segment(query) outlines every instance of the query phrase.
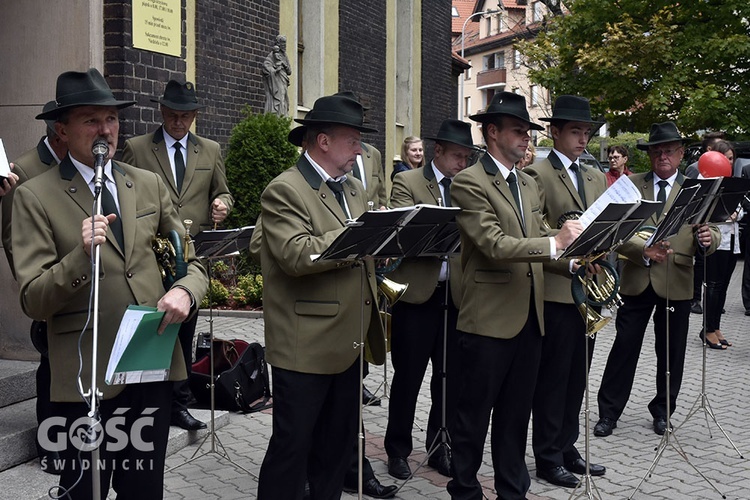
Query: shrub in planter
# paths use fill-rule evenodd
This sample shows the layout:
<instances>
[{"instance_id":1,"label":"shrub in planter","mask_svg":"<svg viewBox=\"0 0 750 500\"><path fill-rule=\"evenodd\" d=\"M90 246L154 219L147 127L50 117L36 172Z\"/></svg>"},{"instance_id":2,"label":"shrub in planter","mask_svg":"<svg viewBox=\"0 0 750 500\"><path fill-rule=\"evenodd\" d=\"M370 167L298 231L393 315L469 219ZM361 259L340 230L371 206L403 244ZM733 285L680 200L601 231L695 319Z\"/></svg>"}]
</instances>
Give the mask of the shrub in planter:
<instances>
[{"instance_id":1,"label":"shrub in planter","mask_svg":"<svg viewBox=\"0 0 750 500\"><path fill-rule=\"evenodd\" d=\"M200 308L209 308L211 303L212 303L214 307L218 306L225 305L229 297L229 292L226 286L224 286L218 279L211 279L208 291L201 303Z\"/></svg>"}]
</instances>

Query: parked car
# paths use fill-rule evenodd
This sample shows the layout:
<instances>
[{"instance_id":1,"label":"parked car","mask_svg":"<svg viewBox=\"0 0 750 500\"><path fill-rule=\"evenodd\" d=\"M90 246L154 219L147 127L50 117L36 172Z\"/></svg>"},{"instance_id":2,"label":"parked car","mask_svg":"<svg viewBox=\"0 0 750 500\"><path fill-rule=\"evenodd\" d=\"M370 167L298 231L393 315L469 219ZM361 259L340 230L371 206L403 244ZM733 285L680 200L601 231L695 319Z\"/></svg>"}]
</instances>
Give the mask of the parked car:
<instances>
[{"instance_id":1,"label":"parked car","mask_svg":"<svg viewBox=\"0 0 750 500\"><path fill-rule=\"evenodd\" d=\"M596 168L602 172L606 172L605 168L602 165L596 158L587 151L583 151L585 152L580 156L579 161L584 165L591 168ZM536 147L536 161L544 160L549 154L552 148L548 147Z\"/></svg>"}]
</instances>

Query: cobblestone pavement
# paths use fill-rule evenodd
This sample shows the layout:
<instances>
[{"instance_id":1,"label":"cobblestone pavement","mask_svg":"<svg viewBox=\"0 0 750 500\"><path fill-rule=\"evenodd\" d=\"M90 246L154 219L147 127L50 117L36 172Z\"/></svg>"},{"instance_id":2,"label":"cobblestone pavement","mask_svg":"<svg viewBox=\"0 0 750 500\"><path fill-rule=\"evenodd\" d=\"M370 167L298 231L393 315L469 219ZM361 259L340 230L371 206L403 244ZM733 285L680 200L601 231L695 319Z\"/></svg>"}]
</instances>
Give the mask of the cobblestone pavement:
<instances>
[{"instance_id":1,"label":"cobblestone pavement","mask_svg":"<svg viewBox=\"0 0 750 500\"><path fill-rule=\"evenodd\" d=\"M590 437L591 462L608 466L606 476L594 478L591 496L584 489L576 492L578 498L692 499L721 498L719 491L729 499L750 499L750 462L740 457L716 424L701 407L702 344L697 336L703 316L692 314L683 384L673 422L678 429L647 481L634 493L636 487L652 465L660 438L653 433L647 405L655 390L655 361L652 329L648 330L631 398L614 434L606 438ZM216 432L233 464L214 453L202 454L211 449L210 443L189 446L167 459L168 468L182 464L197 451L200 458L166 473L167 499L223 500L256 498L258 473L271 432L271 410L248 415L231 414L230 424ZM706 354L706 395L717 421L743 454L750 455L750 317L745 316L740 294L741 265L740 261L733 277L721 330L735 345L724 352L709 350ZM368 456L380 481L385 484L401 484L387 475L383 439L386 427L388 399L384 399L382 407L364 408ZM405 483L396 497L404 499L448 499L445 486L448 480L427 466L417 471L414 478ZM592 429L597 420L596 393L614 336L614 327L612 322L599 333L590 377L591 403L588 418ZM263 320L218 316L213 322L215 337L263 341ZM532 477L529 499L566 499L571 497L572 490L555 487L536 479L530 443L526 460ZM492 470L488 439L486 444L485 461L480 471L487 498L495 498L492 489ZM429 408L428 385L424 383L415 421L425 429ZM366 386L383 395L383 369L376 367L366 379ZM424 432L415 428L415 448L423 448ZM425 455L422 450L410 456L413 471ZM208 324L201 319L197 331L208 331ZM584 451L583 424L578 450ZM693 403L697 403L697 412L686 418ZM344 494L343 498L350 499L357 495ZM386 380L392 379L389 365ZM677 442L686 454L682 457Z\"/></svg>"}]
</instances>

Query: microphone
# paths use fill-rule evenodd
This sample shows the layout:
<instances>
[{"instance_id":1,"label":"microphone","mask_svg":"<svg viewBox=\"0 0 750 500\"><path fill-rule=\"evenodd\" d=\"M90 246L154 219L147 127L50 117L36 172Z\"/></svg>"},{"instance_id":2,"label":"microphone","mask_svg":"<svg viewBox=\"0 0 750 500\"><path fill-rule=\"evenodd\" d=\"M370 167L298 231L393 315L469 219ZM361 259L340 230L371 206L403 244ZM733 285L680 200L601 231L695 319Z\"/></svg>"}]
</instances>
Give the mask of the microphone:
<instances>
[{"instance_id":1,"label":"microphone","mask_svg":"<svg viewBox=\"0 0 750 500\"><path fill-rule=\"evenodd\" d=\"M103 138L99 138L92 144L92 151L95 161L95 193L100 193L103 183L103 167L109 152L108 143Z\"/></svg>"}]
</instances>

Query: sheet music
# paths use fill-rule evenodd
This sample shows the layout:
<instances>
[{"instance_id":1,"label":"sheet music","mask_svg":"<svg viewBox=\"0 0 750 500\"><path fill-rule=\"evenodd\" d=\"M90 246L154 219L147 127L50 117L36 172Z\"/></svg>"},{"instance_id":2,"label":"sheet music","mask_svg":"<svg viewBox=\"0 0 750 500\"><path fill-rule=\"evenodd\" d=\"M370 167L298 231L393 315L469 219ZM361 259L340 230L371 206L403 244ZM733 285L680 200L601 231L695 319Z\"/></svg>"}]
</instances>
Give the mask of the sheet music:
<instances>
[{"instance_id":1,"label":"sheet music","mask_svg":"<svg viewBox=\"0 0 750 500\"><path fill-rule=\"evenodd\" d=\"M8 178L10 173L10 166L7 157L5 149L1 137L0 139L0 178Z\"/></svg>"},{"instance_id":2,"label":"sheet music","mask_svg":"<svg viewBox=\"0 0 750 500\"><path fill-rule=\"evenodd\" d=\"M579 220L585 230L590 225L592 221L598 217L610 203L623 203L630 204L639 201L642 197L639 190L629 178L628 176L623 175L614 183L593 203L589 207L578 220Z\"/></svg>"}]
</instances>

